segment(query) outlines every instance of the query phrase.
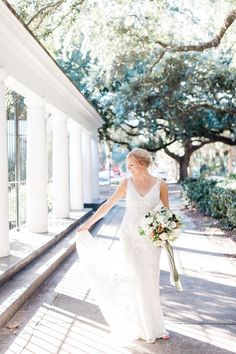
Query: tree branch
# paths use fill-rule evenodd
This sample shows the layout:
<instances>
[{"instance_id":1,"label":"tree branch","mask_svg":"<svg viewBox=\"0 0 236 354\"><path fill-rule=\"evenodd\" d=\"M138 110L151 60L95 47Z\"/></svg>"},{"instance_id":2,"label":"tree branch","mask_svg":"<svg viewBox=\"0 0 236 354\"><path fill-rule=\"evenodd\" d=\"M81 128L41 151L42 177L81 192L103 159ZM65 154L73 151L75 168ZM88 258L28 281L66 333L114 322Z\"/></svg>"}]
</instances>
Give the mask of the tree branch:
<instances>
[{"instance_id":1,"label":"tree branch","mask_svg":"<svg viewBox=\"0 0 236 354\"><path fill-rule=\"evenodd\" d=\"M190 51L201 52L207 49L212 48L219 46L220 43L223 37L228 29L233 23L236 19L236 8L229 13L219 31L212 40L208 41L208 42L190 45L174 45L162 42L163 41L157 40L156 43L158 44L163 48L164 48L160 53L156 60L151 67L150 71L148 75L148 76L152 73L153 69L160 61L163 57L167 51L172 53L179 52L188 52Z\"/></svg>"},{"instance_id":2,"label":"tree branch","mask_svg":"<svg viewBox=\"0 0 236 354\"><path fill-rule=\"evenodd\" d=\"M58 8L65 0L60 0L55 3L51 3L46 5L39 10L39 11L35 13L31 19L25 24L29 27L32 22L46 11L46 13L44 17L50 13L51 12Z\"/></svg>"},{"instance_id":3,"label":"tree branch","mask_svg":"<svg viewBox=\"0 0 236 354\"><path fill-rule=\"evenodd\" d=\"M150 152L156 152L163 149L167 148L167 146L169 146L175 142L176 140L176 138L173 139L173 140L166 143L163 143L163 140L161 139L158 140L161 141L161 145L160 143L159 146L151 147L150 144L144 144L146 143L140 144L140 147L145 149L149 151Z\"/></svg>"},{"instance_id":4,"label":"tree branch","mask_svg":"<svg viewBox=\"0 0 236 354\"><path fill-rule=\"evenodd\" d=\"M121 124L119 128L123 131L129 136L131 136L135 137L143 135L143 134L139 132L141 131L136 132L136 133L128 131L127 131Z\"/></svg>"},{"instance_id":5,"label":"tree branch","mask_svg":"<svg viewBox=\"0 0 236 354\"><path fill-rule=\"evenodd\" d=\"M166 154L180 163L181 161L181 156L177 155L169 150L166 146L164 149L164 150Z\"/></svg>"},{"instance_id":6,"label":"tree branch","mask_svg":"<svg viewBox=\"0 0 236 354\"><path fill-rule=\"evenodd\" d=\"M192 152L196 151L205 145L211 143L211 141L203 141L205 142L200 142L200 144L196 145L192 145Z\"/></svg>"},{"instance_id":7,"label":"tree branch","mask_svg":"<svg viewBox=\"0 0 236 354\"><path fill-rule=\"evenodd\" d=\"M50 34L53 32L61 25L68 15L69 15L75 10L76 10L77 7L82 5L84 1L85 0L81 0L81 1L77 3L72 5L69 11L68 11L62 16L60 20L55 26L55 27L50 29L47 33Z\"/></svg>"},{"instance_id":8,"label":"tree branch","mask_svg":"<svg viewBox=\"0 0 236 354\"><path fill-rule=\"evenodd\" d=\"M224 21L224 22L217 35L210 41L201 44L193 45L168 46L173 52L179 52L194 51L198 51L200 52L210 48L217 47L220 43L224 35L228 29L236 19L236 9L230 12Z\"/></svg>"},{"instance_id":9,"label":"tree branch","mask_svg":"<svg viewBox=\"0 0 236 354\"><path fill-rule=\"evenodd\" d=\"M224 108L222 109L214 106L208 103L201 103L193 106L186 110L184 110L183 114L185 115L192 112L202 108L211 109L216 112L221 113L226 113L234 115L236 114L236 109L230 109Z\"/></svg>"},{"instance_id":10,"label":"tree branch","mask_svg":"<svg viewBox=\"0 0 236 354\"><path fill-rule=\"evenodd\" d=\"M106 137L108 140L118 144L126 146L130 148L130 143L128 142L122 141L118 141L120 140L116 139L109 135L110 136L106 136Z\"/></svg>"},{"instance_id":11,"label":"tree branch","mask_svg":"<svg viewBox=\"0 0 236 354\"><path fill-rule=\"evenodd\" d=\"M211 141L209 142L221 142L227 145L234 146L236 146L236 138L235 140L231 138L223 136L218 136L210 135L209 138Z\"/></svg>"},{"instance_id":12,"label":"tree branch","mask_svg":"<svg viewBox=\"0 0 236 354\"><path fill-rule=\"evenodd\" d=\"M167 50L167 48L163 50L159 53L159 54L157 58L151 66L147 75L146 78L148 78L151 74L154 68L161 60L164 56Z\"/></svg>"}]
</instances>

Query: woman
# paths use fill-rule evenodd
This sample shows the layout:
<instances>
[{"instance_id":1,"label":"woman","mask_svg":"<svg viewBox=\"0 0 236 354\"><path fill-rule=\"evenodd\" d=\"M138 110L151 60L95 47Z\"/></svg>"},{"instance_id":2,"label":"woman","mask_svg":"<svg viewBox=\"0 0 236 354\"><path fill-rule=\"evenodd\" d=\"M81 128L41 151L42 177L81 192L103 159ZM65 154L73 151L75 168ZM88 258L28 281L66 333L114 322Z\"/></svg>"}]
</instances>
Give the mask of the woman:
<instances>
[{"instance_id":1,"label":"woman","mask_svg":"<svg viewBox=\"0 0 236 354\"><path fill-rule=\"evenodd\" d=\"M162 180L151 175L148 168L151 164L150 154L145 149L134 149L128 155L126 160L128 169L131 174L131 178L124 178L114 193L97 211L89 220L78 228L77 249L83 264L87 263L87 270L93 282L97 300L102 312L110 327L113 335L125 341L141 338L153 344L157 338L169 339L169 335L165 328L163 315L160 303L159 290L160 258L161 248L153 246L151 242L139 235L138 228L141 220L148 211L159 205L169 207L167 184ZM108 212L119 200L126 196L126 211L121 225L119 229L119 241L120 252L103 251L96 249L96 243L88 232L91 226Z\"/></svg>"}]
</instances>

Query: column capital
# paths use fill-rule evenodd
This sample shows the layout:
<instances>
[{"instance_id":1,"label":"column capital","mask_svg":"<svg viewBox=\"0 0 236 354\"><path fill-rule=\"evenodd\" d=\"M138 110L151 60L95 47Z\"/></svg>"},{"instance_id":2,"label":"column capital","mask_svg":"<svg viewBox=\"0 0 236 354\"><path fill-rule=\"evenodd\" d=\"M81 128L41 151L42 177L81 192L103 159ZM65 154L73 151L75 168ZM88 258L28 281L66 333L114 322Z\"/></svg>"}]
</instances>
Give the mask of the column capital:
<instances>
[{"instance_id":1,"label":"column capital","mask_svg":"<svg viewBox=\"0 0 236 354\"><path fill-rule=\"evenodd\" d=\"M68 120L68 125L69 129L76 129L77 131L80 130L80 132L83 128L82 125L73 119L69 117Z\"/></svg>"},{"instance_id":2,"label":"column capital","mask_svg":"<svg viewBox=\"0 0 236 354\"><path fill-rule=\"evenodd\" d=\"M91 137L92 136L92 132L84 128L82 128L82 134L86 136L90 136Z\"/></svg>"},{"instance_id":3,"label":"column capital","mask_svg":"<svg viewBox=\"0 0 236 354\"><path fill-rule=\"evenodd\" d=\"M98 132L96 131L94 131L90 134L92 134L92 139L96 140L97 142L99 140L98 137L99 139Z\"/></svg>"},{"instance_id":4,"label":"column capital","mask_svg":"<svg viewBox=\"0 0 236 354\"><path fill-rule=\"evenodd\" d=\"M68 121L68 117L65 113L58 109L54 107L50 108L50 110L52 114L53 118L55 118L55 121L58 122L63 122L63 123Z\"/></svg>"},{"instance_id":5,"label":"column capital","mask_svg":"<svg viewBox=\"0 0 236 354\"><path fill-rule=\"evenodd\" d=\"M40 109L41 109L45 108L46 102L46 100L42 97L35 95L28 95L25 100L26 105L31 108Z\"/></svg>"},{"instance_id":6,"label":"column capital","mask_svg":"<svg viewBox=\"0 0 236 354\"><path fill-rule=\"evenodd\" d=\"M8 75L7 71L3 68L0 68L0 83L4 83L8 76Z\"/></svg>"},{"instance_id":7,"label":"column capital","mask_svg":"<svg viewBox=\"0 0 236 354\"><path fill-rule=\"evenodd\" d=\"M68 118L64 113L60 112L61 113L55 116L52 117L55 118L56 122L62 123L66 123L68 122Z\"/></svg>"}]
</instances>

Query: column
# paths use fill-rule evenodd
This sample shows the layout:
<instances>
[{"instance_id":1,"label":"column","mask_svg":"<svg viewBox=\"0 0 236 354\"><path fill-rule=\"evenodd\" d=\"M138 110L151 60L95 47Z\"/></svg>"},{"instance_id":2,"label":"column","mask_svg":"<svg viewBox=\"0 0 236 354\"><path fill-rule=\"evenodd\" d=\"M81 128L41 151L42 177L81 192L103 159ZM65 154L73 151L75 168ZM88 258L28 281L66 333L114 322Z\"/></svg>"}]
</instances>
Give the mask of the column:
<instances>
[{"instance_id":1,"label":"column","mask_svg":"<svg viewBox=\"0 0 236 354\"><path fill-rule=\"evenodd\" d=\"M5 103L5 86L4 82L7 77L5 70L0 68L0 145L1 143L0 152L0 257L4 257L9 255L9 226L8 203L8 166L7 143L7 123Z\"/></svg>"},{"instance_id":2,"label":"column","mask_svg":"<svg viewBox=\"0 0 236 354\"><path fill-rule=\"evenodd\" d=\"M80 210L84 208L83 201L83 192L82 159L82 155L81 132L81 127L78 123L71 119L70 118L69 125L69 158L70 164L69 162L70 170L70 210Z\"/></svg>"},{"instance_id":3,"label":"column","mask_svg":"<svg viewBox=\"0 0 236 354\"><path fill-rule=\"evenodd\" d=\"M67 128L67 123L68 119L63 113L59 111L55 111L53 114L53 163L52 161L53 169L53 213L54 217L59 218L65 218L69 216L69 144Z\"/></svg>"},{"instance_id":4,"label":"column","mask_svg":"<svg viewBox=\"0 0 236 354\"><path fill-rule=\"evenodd\" d=\"M47 190L48 180L47 147L47 142L45 108L45 100L38 96L34 95L27 97L26 101L27 107L27 225L28 231L35 233L40 233L47 232L48 228L48 213Z\"/></svg>"},{"instance_id":5,"label":"column","mask_svg":"<svg viewBox=\"0 0 236 354\"><path fill-rule=\"evenodd\" d=\"M89 203L93 202L93 191L92 170L92 164L91 143L91 132L87 131L86 129L82 130L82 153L83 173L83 198L85 203Z\"/></svg>"},{"instance_id":6,"label":"column","mask_svg":"<svg viewBox=\"0 0 236 354\"><path fill-rule=\"evenodd\" d=\"M99 158L98 141L97 134L93 134L92 137L91 143L92 145L91 150L92 148L92 169L93 187L93 197L94 199L98 199L99 197Z\"/></svg>"}]
</instances>

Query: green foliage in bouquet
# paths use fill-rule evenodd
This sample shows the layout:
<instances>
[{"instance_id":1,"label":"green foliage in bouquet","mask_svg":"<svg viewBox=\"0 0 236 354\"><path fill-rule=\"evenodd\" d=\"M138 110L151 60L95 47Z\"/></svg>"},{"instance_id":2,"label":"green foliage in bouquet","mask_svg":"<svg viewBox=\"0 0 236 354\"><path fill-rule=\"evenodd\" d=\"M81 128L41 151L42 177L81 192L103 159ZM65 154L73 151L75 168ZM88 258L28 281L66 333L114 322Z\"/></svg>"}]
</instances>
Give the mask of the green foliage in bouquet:
<instances>
[{"instance_id":1,"label":"green foliage in bouquet","mask_svg":"<svg viewBox=\"0 0 236 354\"><path fill-rule=\"evenodd\" d=\"M177 215L173 213L167 208L162 207L159 209L155 209L155 208L147 213L146 214L143 221L141 225L138 229L141 236L144 236L149 239L157 246L163 246L166 241L174 241L178 236L176 230L180 229L182 224L180 219Z\"/></svg>"}]
</instances>

